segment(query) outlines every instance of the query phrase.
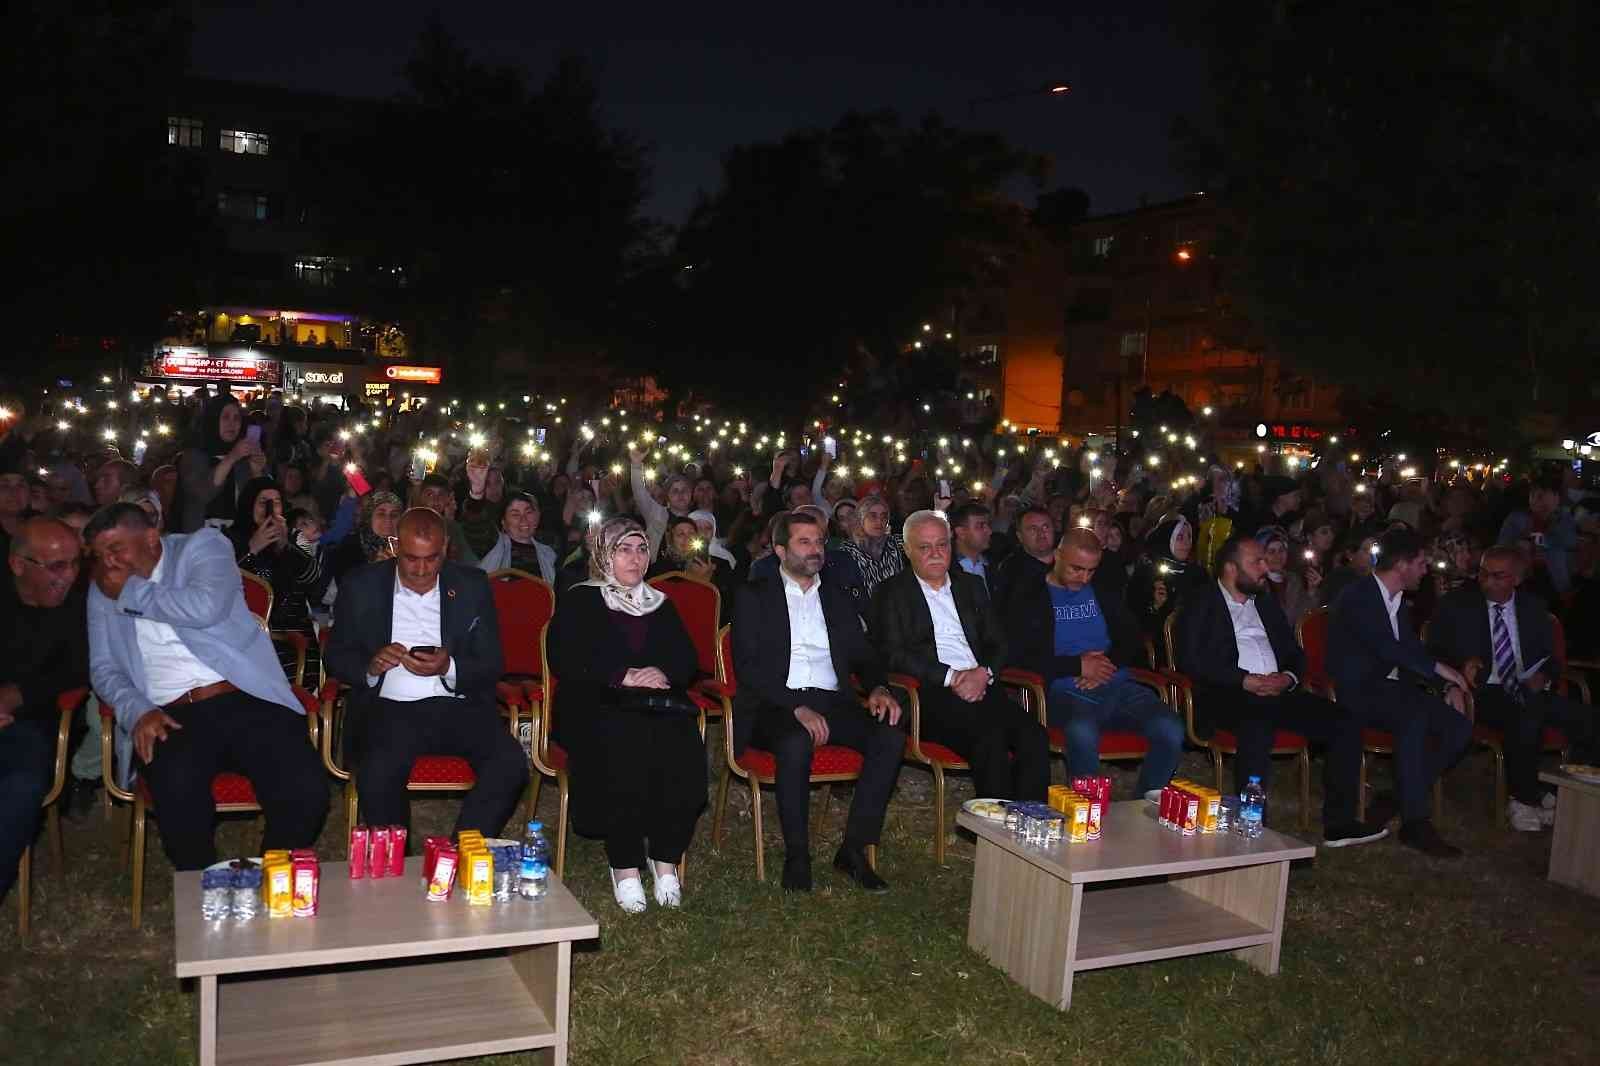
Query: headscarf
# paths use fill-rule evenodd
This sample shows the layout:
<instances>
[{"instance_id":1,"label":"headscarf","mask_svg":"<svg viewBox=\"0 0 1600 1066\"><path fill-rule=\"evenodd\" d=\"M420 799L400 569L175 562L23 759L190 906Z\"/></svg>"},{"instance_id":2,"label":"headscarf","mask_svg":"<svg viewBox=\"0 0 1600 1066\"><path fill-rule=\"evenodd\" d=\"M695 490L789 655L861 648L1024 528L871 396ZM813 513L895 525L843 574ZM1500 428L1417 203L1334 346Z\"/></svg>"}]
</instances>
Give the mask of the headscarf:
<instances>
[{"instance_id":1,"label":"headscarf","mask_svg":"<svg viewBox=\"0 0 1600 1066\"><path fill-rule=\"evenodd\" d=\"M374 559L387 545L387 539L375 533L371 525L372 517L379 506L388 503L404 509L403 503L397 494L383 490L370 492L362 501L358 531L361 548L365 559Z\"/></svg>"},{"instance_id":2,"label":"headscarf","mask_svg":"<svg viewBox=\"0 0 1600 1066\"><path fill-rule=\"evenodd\" d=\"M245 432L243 408L240 409L241 423L238 437L230 442L223 441L220 435L220 415L230 405L239 406L239 400L231 395L219 395L207 401L200 417L195 446L215 462L228 454Z\"/></svg>"},{"instance_id":3,"label":"headscarf","mask_svg":"<svg viewBox=\"0 0 1600 1066\"><path fill-rule=\"evenodd\" d=\"M886 498L875 491L859 498L857 511L858 519L869 506L882 506L891 513L886 528L886 535L875 540L864 533L864 528L859 520L856 527L858 545L869 558L881 557L889 548L893 547L894 535L892 527L892 520L893 511Z\"/></svg>"},{"instance_id":4,"label":"headscarf","mask_svg":"<svg viewBox=\"0 0 1600 1066\"><path fill-rule=\"evenodd\" d=\"M1169 573L1183 573L1190 564L1195 563L1192 528L1186 518L1180 515L1161 522L1147 539L1147 547L1153 557L1167 566ZM1179 560L1176 555L1174 546L1180 532L1187 527L1191 533L1191 548L1189 560Z\"/></svg>"},{"instance_id":5,"label":"headscarf","mask_svg":"<svg viewBox=\"0 0 1600 1066\"><path fill-rule=\"evenodd\" d=\"M649 541L644 529L633 519L623 516L613 516L591 528L588 537L590 579L580 584L599 588L603 601L609 609L633 616L643 616L654 612L667 600L664 594L643 580L631 588L622 586L616 581L613 561L616 548L625 538L638 536L648 549Z\"/></svg>"},{"instance_id":6,"label":"headscarf","mask_svg":"<svg viewBox=\"0 0 1600 1066\"><path fill-rule=\"evenodd\" d=\"M277 482L273 478L264 476L250 479L240 489L233 522L229 529L229 534L241 551L246 549L257 528L254 513L255 503L263 491L271 490L281 492Z\"/></svg>"},{"instance_id":7,"label":"headscarf","mask_svg":"<svg viewBox=\"0 0 1600 1066\"><path fill-rule=\"evenodd\" d=\"M717 522L715 516L711 511L703 510L694 510L687 517L698 523L707 523L710 527L710 534L708 538L708 552L711 556L722 559L727 562L730 568L737 568L737 562L729 550L718 537Z\"/></svg>"},{"instance_id":8,"label":"headscarf","mask_svg":"<svg viewBox=\"0 0 1600 1066\"><path fill-rule=\"evenodd\" d=\"M1269 548L1272 544L1281 542L1287 547L1291 542L1287 532L1281 525L1266 525L1256 531L1254 538L1264 550ZM1269 571L1267 576L1270 580L1281 583L1284 579L1283 571Z\"/></svg>"}]
</instances>

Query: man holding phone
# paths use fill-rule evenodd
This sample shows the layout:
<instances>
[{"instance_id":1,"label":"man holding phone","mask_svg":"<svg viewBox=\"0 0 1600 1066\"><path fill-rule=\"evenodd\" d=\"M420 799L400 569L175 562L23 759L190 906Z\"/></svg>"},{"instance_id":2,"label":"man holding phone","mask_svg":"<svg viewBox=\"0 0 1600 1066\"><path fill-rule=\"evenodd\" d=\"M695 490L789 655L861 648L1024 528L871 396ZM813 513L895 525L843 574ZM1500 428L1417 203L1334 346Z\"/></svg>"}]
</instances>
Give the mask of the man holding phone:
<instances>
[{"instance_id":1,"label":"man holding phone","mask_svg":"<svg viewBox=\"0 0 1600 1066\"><path fill-rule=\"evenodd\" d=\"M504 671L494 603L486 575L474 568L446 561L447 531L441 515L421 506L408 511L398 522L396 559L355 569L342 581L326 660L330 672L351 686L348 737L363 822L375 825L408 824L407 785L415 759L422 755L452 755L467 759L477 781L461 808L456 827L497 835L508 819L528 779L528 760L498 718L494 688Z\"/></svg>"}]
</instances>

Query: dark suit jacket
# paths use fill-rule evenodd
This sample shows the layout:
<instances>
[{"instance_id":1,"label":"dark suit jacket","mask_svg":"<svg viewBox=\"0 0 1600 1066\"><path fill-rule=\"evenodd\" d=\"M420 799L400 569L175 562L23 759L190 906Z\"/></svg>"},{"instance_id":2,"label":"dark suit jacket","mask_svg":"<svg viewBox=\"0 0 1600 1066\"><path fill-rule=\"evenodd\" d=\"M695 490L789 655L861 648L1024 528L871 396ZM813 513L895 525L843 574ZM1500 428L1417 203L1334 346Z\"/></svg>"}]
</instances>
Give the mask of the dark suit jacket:
<instances>
[{"instance_id":1,"label":"dark suit jacket","mask_svg":"<svg viewBox=\"0 0 1600 1066\"><path fill-rule=\"evenodd\" d=\"M355 568L341 580L335 603L335 622L326 652L328 672L350 686L352 741L368 709L376 702L381 685L368 686L365 672L377 650L391 641L397 563L391 560ZM476 568L446 561L439 572L440 594L441 646L455 658L455 692L471 702L493 707L495 686L505 672L496 613L487 575Z\"/></svg>"},{"instance_id":2,"label":"dark suit jacket","mask_svg":"<svg viewBox=\"0 0 1600 1066\"><path fill-rule=\"evenodd\" d=\"M1327 653L1327 669L1341 699L1381 681L1395 667L1429 679L1435 678L1434 661L1415 634L1407 606L1402 602L1398 614L1399 640L1395 638L1376 577L1370 576L1358 580L1343 591L1332 606Z\"/></svg>"},{"instance_id":3,"label":"dark suit jacket","mask_svg":"<svg viewBox=\"0 0 1600 1066\"><path fill-rule=\"evenodd\" d=\"M1176 653L1179 670L1196 681L1228 688L1242 688L1245 672L1238 667L1239 650L1225 593L1215 581L1209 589L1199 588L1186 597L1180 611L1176 627ZM1305 659L1282 608L1272 596L1263 594L1254 598L1256 608L1265 629L1280 671L1292 673L1298 678L1305 677Z\"/></svg>"},{"instance_id":4,"label":"dark suit jacket","mask_svg":"<svg viewBox=\"0 0 1600 1066\"><path fill-rule=\"evenodd\" d=\"M1435 656L1459 668L1469 658L1479 658L1485 666L1479 680L1488 678L1493 658L1488 600L1478 586L1468 585L1449 593L1438 602L1429 626L1427 646ZM1550 660L1541 670L1549 677L1557 677L1563 665L1555 656L1554 629L1548 607L1543 600L1523 587L1516 591L1513 608L1524 669L1548 656Z\"/></svg>"},{"instance_id":5,"label":"dark suit jacket","mask_svg":"<svg viewBox=\"0 0 1600 1066\"><path fill-rule=\"evenodd\" d=\"M792 641L782 577L777 576L743 585L738 594L738 624L733 627L734 674L739 685L735 705L735 752L742 752L748 744L759 714L790 713L803 702L787 687ZM867 691L885 683L884 669L877 652L867 640L852 598L845 589L824 582L819 589L833 667L840 685L839 700L842 705L856 702L849 680L854 673Z\"/></svg>"},{"instance_id":6,"label":"dark suit jacket","mask_svg":"<svg viewBox=\"0 0 1600 1066\"><path fill-rule=\"evenodd\" d=\"M1060 677L1081 676L1080 655L1056 655L1054 651L1055 621L1048 584L1043 578L1011 591L1005 616L1011 664L1044 676L1046 684ZM1137 665L1144 659L1141 632L1123 600L1116 594L1117 578L1103 569L1096 572L1092 588L1111 639L1108 657L1119 667Z\"/></svg>"},{"instance_id":7,"label":"dark suit jacket","mask_svg":"<svg viewBox=\"0 0 1600 1066\"><path fill-rule=\"evenodd\" d=\"M915 676L924 685L942 689L949 665L938 661L931 613L915 572L909 568L879 584L873 600L874 638L889 671ZM978 663L998 675L1008 660L1008 644L1000 622L979 579L953 566L946 579L953 583L953 596L967 641Z\"/></svg>"}]
</instances>

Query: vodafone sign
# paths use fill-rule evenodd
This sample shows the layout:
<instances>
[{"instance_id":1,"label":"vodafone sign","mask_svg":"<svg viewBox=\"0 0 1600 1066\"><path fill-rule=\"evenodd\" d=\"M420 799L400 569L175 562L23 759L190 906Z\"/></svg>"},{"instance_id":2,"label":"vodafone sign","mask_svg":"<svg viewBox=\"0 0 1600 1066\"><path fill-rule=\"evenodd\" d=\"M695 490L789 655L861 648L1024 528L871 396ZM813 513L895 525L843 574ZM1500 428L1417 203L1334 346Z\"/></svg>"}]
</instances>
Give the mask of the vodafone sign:
<instances>
[{"instance_id":1,"label":"vodafone sign","mask_svg":"<svg viewBox=\"0 0 1600 1066\"><path fill-rule=\"evenodd\" d=\"M384 375L388 380L396 382L437 385L442 382L442 367L392 365L384 368Z\"/></svg>"}]
</instances>

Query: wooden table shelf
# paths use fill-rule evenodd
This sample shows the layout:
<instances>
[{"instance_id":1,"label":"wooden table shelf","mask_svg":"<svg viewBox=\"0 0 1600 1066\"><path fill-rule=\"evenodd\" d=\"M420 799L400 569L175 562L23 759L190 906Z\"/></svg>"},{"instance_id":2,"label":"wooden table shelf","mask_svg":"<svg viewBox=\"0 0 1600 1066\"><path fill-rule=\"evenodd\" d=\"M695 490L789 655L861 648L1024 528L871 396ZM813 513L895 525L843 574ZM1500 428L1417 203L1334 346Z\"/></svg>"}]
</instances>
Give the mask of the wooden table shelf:
<instances>
[{"instance_id":1,"label":"wooden table shelf","mask_svg":"<svg viewBox=\"0 0 1600 1066\"><path fill-rule=\"evenodd\" d=\"M1314 848L1269 830L1252 840L1230 835L1184 837L1159 827L1148 803L1134 801L1112 804L1103 820L1104 836L1098 841L1039 848L1019 843L1000 824L962 812L957 823L975 834L978 842L968 934L968 944L1034 994L1063 1010L1070 1006L1073 974L1080 971L1225 950L1267 974L1277 973L1289 861L1314 856Z\"/></svg>"},{"instance_id":2,"label":"wooden table shelf","mask_svg":"<svg viewBox=\"0 0 1600 1066\"><path fill-rule=\"evenodd\" d=\"M540 1049L546 1062L565 1064L572 941L598 937L597 923L554 878L547 899L470 907L459 890L449 902L427 903L419 874L420 858L412 858L405 877L349 881L345 863L324 864L319 914L312 918L258 918L245 923L205 921L199 914L199 874L176 874L177 976L199 979L200 1063L234 1066L296 1066L314 1064L393 1066Z\"/></svg>"}]
</instances>

